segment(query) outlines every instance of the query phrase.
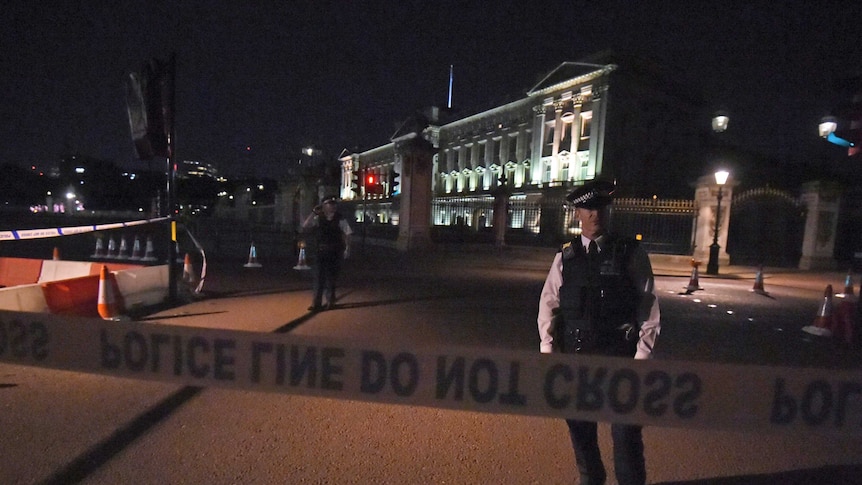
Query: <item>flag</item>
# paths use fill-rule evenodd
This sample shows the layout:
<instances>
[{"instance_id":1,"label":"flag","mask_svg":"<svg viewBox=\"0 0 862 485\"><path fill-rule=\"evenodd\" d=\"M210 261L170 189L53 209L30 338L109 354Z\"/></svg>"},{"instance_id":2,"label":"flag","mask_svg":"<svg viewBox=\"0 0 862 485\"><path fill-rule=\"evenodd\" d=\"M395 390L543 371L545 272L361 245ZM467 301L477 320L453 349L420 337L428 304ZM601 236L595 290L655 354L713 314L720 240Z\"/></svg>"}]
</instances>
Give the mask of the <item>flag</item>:
<instances>
[{"instance_id":1,"label":"flag","mask_svg":"<svg viewBox=\"0 0 862 485\"><path fill-rule=\"evenodd\" d=\"M171 153L170 139L173 119L173 84L175 68L175 57L171 56L167 62L156 59L151 60L145 64L140 72L133 72L128 75L126 96L131 134L138 155L141 160L149 160L156 156L169 158Z\"/></svg>"}]
</instances>

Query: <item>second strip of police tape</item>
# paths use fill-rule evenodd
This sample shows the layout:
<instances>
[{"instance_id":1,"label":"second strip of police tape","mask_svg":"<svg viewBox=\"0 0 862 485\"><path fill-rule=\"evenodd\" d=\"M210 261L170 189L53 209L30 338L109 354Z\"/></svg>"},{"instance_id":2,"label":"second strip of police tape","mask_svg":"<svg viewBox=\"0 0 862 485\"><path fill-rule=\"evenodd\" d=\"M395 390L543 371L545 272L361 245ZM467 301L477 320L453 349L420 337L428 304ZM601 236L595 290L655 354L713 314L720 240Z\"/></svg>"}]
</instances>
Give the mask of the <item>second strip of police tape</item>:
<instances>
[{"instance_id":1,"label":"second strip of police tape","mask_svg":"<svg viewBox=\"0 0 862 485\"><path fill-rule=\"evenodd\" d=\"M78 226L34 229L25 229L4 231L0 231L0 241L9 240L20 240L37 239L66 236L91 232L124 228L131 227L169 220L168 216L150 219L122 222L102 224Z\"/></svg>"},{"instance_id":2,"label":"second strip of police tape","mask_svg":"<svg viewBox=\"0 0 862 485\"><path fill-rule=\"evenodd\" d=\"M825 369L730 365L663 360L637 361L629 359L459 347L433 348L399 348L322 338L183 327L159 323L119 322L51 315L0 311L0 362L197 386L206 386L483 412L621 422L658 426L749 431L819 432L858 437L862 424L862 376L857 372Z\"/></svg>"}]
</instances>

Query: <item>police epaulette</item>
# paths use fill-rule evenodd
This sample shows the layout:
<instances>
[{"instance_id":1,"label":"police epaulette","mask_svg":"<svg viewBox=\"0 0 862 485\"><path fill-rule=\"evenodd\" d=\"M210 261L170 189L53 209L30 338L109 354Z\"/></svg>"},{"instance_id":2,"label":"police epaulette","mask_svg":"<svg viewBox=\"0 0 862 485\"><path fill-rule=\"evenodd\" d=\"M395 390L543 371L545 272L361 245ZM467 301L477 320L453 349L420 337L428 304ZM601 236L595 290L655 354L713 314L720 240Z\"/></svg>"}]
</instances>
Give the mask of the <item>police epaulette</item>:
<instances>
[{"instance_id":1,"label":"police epaulette","mask_svg":"<svg viewBox=\"0 0 862 485\"><path fill-rule=\"evenodd\" d=\"M569 259L574 256L574 249L573 244L570 240L569 242L564 243L561 248L562 256L565 259Z\"/></svg>"}]
</instances>

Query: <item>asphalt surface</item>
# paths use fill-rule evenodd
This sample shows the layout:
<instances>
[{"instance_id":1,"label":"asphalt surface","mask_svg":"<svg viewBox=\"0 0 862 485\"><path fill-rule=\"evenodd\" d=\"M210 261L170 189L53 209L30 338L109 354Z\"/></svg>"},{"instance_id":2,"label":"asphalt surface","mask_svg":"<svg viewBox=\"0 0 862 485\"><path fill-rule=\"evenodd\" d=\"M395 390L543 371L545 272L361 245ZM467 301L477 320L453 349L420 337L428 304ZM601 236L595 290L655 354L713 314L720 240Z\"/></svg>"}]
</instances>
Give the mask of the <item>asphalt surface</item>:
<instances>
[{"instance_id":1,"label":"asphalt surface","mask_svg":"<svg viewBox=\"0 0 862 485\"><path fill-rule=\"evenodd\" d=\"M0 450L0 483L383 483L548 484L577 483L574 462L564 423L556 419L499 415L171 385L0 364ZM293 261L261 261L263 268L245 269L241 260L210 262L203 293L179 305L159 309L138 318L181 325L368 339L397 344L457 344L536 351L535 305L553 250L512 248L490 253L466 248L443 249L433 254L408 256L369 248L357 248L345 267L336 310L312 314L307 311L310 299L308 272L292 270ZM649 483L670 484L862 483L862 439L799 434L780 435L649 427L644 430ZM653 258L661 300L696 306L695 299L723 298L719 283L746 289L754 280L757 268L722 268L720 278L701 276L702 294L681 295L692 269L683 258ZM816 307L826 285L843 286L844 271L804 272L764 268L764 281L779 306L792 297ZM602 425L599 439L611 473L609 429Z\"/></svg>"}]
</instances>

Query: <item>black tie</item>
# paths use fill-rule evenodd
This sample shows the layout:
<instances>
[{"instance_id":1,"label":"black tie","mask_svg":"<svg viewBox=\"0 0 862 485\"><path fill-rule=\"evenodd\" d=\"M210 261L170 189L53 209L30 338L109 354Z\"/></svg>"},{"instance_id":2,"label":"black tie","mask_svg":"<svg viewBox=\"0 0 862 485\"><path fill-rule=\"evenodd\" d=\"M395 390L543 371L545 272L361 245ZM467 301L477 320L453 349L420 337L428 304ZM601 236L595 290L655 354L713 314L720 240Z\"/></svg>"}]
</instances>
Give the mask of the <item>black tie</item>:
<instances>
[{"instance_id":1,"label":"black tie","mask_svg":"<svg viewBox=\"0 0 862 485\"><path fill-rule=\"evenodd\" d=\"M588 252L587 256L588 266L591 272L595 271L596 267L599 260L599 253L596 241L590 241L588 248Z\"/></svg>"}]
</instances>

